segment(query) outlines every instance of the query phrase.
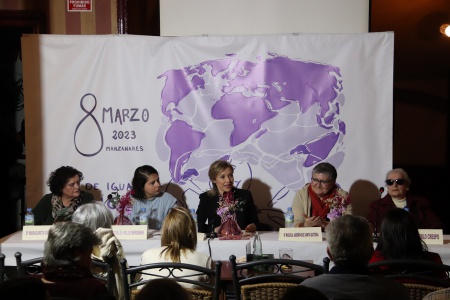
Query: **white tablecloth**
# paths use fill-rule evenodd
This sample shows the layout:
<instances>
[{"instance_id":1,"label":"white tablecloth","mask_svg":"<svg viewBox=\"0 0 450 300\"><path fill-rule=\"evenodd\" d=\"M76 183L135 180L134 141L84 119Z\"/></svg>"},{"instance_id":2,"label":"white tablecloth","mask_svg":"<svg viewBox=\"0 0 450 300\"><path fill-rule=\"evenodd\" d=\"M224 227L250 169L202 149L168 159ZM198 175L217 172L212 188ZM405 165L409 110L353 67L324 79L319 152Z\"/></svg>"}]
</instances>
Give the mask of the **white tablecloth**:
<instances>
[{"instance_id":1,"label":"white tablecloth","mask_svg":"<svg viewBox=\"0 0 450 300\"><path fill-rule=\"evenodd\" d=\"M324 257L327 257L326 248L326 242L300 242L278 241L278 232L260 232L264 254L273 254L278 257L279 248L292 248L294 259L301 260L308 260L321 265ZM0 252L6 255L5 264L11 266L16 265L15 260L14 253L18 251L22 252L24 260L42 256L44 241L22 241L22 232L19 231L10 235L0 239ZM222 240L214 239L210 241L211 255L213 260L228 260L230 255L233 254L238 258L246 256L247 251L247 247L251 246L252 240ZM121 240L129 265L138 265L140 262L140 256L145 250L156 247L160 247L160 236L156 236L145 240ZM450 235L444 235L444 245L428 245L429 251L438 253L441 257L444 264L450 265ZM197 250L201 252L209 255L209 250L208 241L198 241Z\"/></svg>"}]
</instances>

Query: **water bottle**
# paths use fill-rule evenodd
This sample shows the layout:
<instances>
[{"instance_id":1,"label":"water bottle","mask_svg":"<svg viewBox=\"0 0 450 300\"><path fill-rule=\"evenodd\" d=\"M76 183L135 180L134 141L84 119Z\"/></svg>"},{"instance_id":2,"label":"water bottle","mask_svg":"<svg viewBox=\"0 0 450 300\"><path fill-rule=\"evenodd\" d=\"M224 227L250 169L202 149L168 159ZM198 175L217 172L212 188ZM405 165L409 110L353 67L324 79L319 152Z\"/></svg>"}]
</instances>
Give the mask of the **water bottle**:
<instances>
[{"instance_id":1,"label":"water bottle","mask_svg":"<svg viewBox=\"0 0 450 300\"><path fill-rule=\"evenodd\" d=\"M27 208L27 211L25 215L25 225L27 226L34 225L34 215L31 208Z\"/></svg>"},{"instance_id":2,"label":"water bottle","mask_svg":"<svg viewBox=\"0 0 450 300\"><path fill-rule=\"evenodd\" d=\"M148 225L148 218L146 212L146 208L141 208L139 214L139 224L142 225Z\"/></svg>"},{"instance_id":3,"label":"water bottle","mask_svg":"<svg viewBox=\"0 0 450 300\"><path fill-rule=\"evenodd\" d=\"M196 229L198 232L198 226L197 215L195 211L195 209L190 209L190 212L195 222Z\"/></svg>"},{"instance_id":4,"label":"water bottle","mask_svg":"<svg viewBox=\"0 0 450 300\"><path fill-rule=\"evenodd\" d=\"M285 214L285 228L293 228L294 226L294 215L292 211L292 207L288 207L287 210L287 212Z\"/></svg>"},{"instance_id":5,"label":"water bottle","mask_svg":"<svg viewBox=\"0 0 450 300\"><path fill-rule=\"evenodd\" d=\"M253 255L262 255L262 244L260 236L258 231L256 231L253 243Z\"/></svg>"}]
</instances>

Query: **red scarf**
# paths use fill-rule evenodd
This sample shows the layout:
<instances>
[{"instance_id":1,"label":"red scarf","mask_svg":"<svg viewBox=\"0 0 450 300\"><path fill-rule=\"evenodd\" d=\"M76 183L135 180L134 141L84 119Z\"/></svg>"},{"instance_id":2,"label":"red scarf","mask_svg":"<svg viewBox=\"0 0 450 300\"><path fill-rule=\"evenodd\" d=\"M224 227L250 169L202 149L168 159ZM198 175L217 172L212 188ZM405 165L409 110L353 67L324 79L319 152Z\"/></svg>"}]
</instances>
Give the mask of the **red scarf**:
<instances>
[{"instance_id":1,"label":"red scarf","mask_svg":"<svg viewBox=\"0 0 450 300\"><path fill-rule=\"evenodd\" d=\"M335 196L336 194L336 187L333 188L332 192L327 195L321 200L320 201L319 197L313 192L311 183L308 187L308 193L311 199L312 205L312 216L318 216L325 219L326 218L328 213L329 213L329 202L327 201L326 200Z\"/></svg>"}]
</instances>

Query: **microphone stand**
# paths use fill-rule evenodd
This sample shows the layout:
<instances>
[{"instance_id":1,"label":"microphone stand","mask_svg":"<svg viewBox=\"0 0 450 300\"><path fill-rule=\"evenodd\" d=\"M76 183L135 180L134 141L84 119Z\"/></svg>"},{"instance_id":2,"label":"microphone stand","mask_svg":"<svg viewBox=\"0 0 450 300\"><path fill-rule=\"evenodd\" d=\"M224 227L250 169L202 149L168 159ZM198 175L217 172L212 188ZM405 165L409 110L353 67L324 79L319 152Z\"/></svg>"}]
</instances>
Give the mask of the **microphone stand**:
<instances>
[{"instance_id":1,"label":"microphone stand","mask_svg":"<svg viewBox=\"0 0 450 300\"><path fill-rule=\"evenodd\" d=\"M376 218L374 224L374 232L373 241L376 242L378 241L378 230L377 228L378 226L379 212L377 207L376 212ZM380 187L379 189L380 195L380 200L382 197L382 195L384 191L384 187Z\"/></svg>"}]
</instances>

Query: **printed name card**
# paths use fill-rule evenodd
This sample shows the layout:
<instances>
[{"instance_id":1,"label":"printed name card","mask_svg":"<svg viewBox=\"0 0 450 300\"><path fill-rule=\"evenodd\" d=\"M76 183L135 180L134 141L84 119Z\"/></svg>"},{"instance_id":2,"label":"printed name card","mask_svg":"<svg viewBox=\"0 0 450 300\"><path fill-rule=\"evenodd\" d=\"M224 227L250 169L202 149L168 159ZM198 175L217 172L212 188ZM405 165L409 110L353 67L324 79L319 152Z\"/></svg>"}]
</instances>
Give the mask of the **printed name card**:
<instances>
[{"instance_id":1,"label":"printed name card","mask_svg":"<svg viewBox=\"0 0 450 300\"><path fill-rule=\"evenodd\" d=\"M288 241L292 241L315 242L322 242L322 234L321 227L301 227L297 228L279 228L279 240Z\"/></svg>"},{"instance_id":2,"label":"printed name card","mask_svg":"<svg viewBox=\"0 0 450 300\"><path fill-rule=\"evenodd\" d=\"M115 236L120 240L146 240L148 237L148 226L146 225L113 225L112 228Z\"/></svg>"},{"instance_id":3,"label":"printed name card","mask_svg":"<svg viewBox=\"0 0 450 300\"><path fill-rule=\"evenodd\" d=\"M23 226L22 235L22 240L47 240L48 232L51 226L52 225L39 225L35 226Z\"/></svg>"},{"instance_id":4,"label":"printed name card","mask_svg":"<svg viewBox=\"0 0 450 300\"><path fill-rule=\"evenodd\" d=\"M444 243L443 234L443 230L441 229L419 229L419 234L422 240L427 244L432 244L443 245Z\"/></svg>"}]
</instances>

